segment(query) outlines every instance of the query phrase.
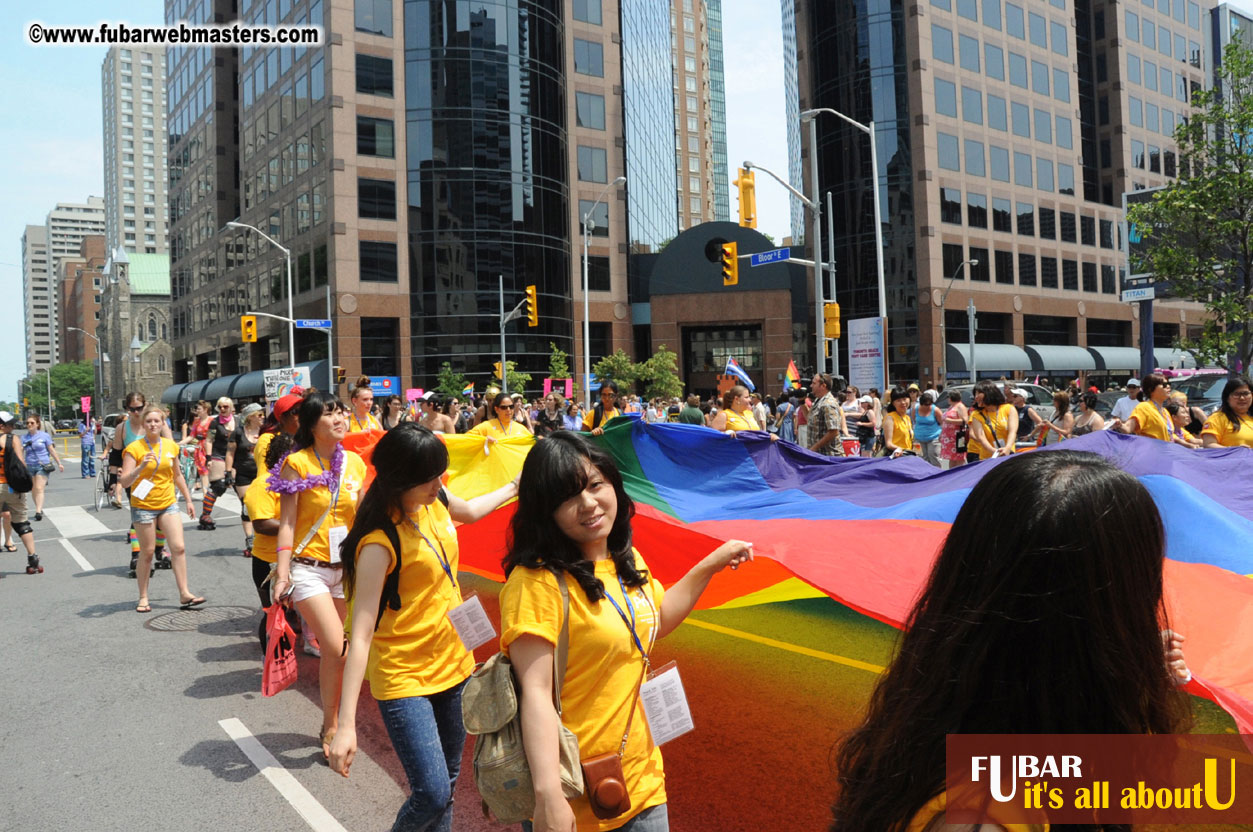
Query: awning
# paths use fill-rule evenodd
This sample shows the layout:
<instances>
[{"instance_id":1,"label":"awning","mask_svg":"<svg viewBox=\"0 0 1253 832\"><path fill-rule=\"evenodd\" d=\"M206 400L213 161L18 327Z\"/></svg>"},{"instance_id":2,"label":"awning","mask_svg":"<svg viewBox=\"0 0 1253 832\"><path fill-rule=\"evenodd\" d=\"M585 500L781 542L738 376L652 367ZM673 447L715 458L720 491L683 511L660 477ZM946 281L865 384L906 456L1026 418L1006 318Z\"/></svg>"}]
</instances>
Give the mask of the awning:
<instances>
[{"instance_id":1,"label":"awning","mask_svg":"<svg viewBox=\"0 0 1253 832\"><path fill-rule=\"evenodd\" d=\"M1183 350L1168 348L1154 348L1156 367L1164 369L1193 369L1197 367L1195 357L1190 353Z\"/></svg>"},{"instance_id":2,"label":"awning","mask_svg":"<svg viewBox=\"0 0 1253 832\"><path fill-rule=\"evenodd\" d=\"M177 394L177 403L184 404L197 402L204 399L203 393L210 381L194 381L185 385Z\"/></svg>"},{"instance_id":3,"label":"awning","mask_svg":"<svg viewBox=\"0 0 1253 832\"><path fill-rule=\"evenodd\" d=\"M259 398L264 396L264 371L257 370L247 373L221 377L211 380L205 389L205 400L214 401L223 396L234 399L247 398Z\"/></svg>"},{"instance_id":4,"label":"awning","mask_svg":"<svg viewBox=\"0 0 1253 832\"><path fill-rule=\"evenodd\" d=\"M1028 371L1033 369L1032 361L1023 349L1013 345L999 344L985 344L975 343L975 363L978 371ZM968 364L970 353L968 344L948 343L946 355L946 372L951 374L958 373L970 373Z\"/></svg>"},{"instance_id":5,"label":"awning","mask_svg":"<svg viewBox=\"0 0 1253 832\"><path fill-rule=\"evenodd\" d=\"M223 396L238 400L242 398L259 398L265 395L263 370L257 370L251 372L173 385L162 391L161 403L172 404L178 403L185 404L201 400L212 402ZM325 359L300 365L309 367L312 384L319 389L329 389L329 363Z\"/></svg>"},{"instance_id":6,"label":"awning","mask_svg":"<svg viewBox=\"0 0 1253 832\"><path fill-rule=\"evenodd\" d=\"M1140 352L1138 348L1127 347L1091 346L1086 349L1095 357L1096 365L1095 369L1099 371L1127 371L1138 372L1140 368Z\"/></svg>"},{"instance_id":7,"label":"awning","mask_svg":"<svg viewBox=\"0 0 1253 832\"><path fill-rule=\"evenodd\" d=\"M1062 345L1029 345L1024 348L1031 361L1031 370L1038 372L1051 371L1083 371L1096 369L1096 361L1092 354L1082 347Z\"/></svg>"},{"instance_id":8,"label":"awning","mask_svg":"<svg viewBox=\"0 0 1253 832\"><path fill-rule=\"evenodd\" d=\"M179 401L178 395L187 385L187 383L179 383L166 388L161 395L160 400L161 404L173 404Z\"/></svg>"}]
</instances>

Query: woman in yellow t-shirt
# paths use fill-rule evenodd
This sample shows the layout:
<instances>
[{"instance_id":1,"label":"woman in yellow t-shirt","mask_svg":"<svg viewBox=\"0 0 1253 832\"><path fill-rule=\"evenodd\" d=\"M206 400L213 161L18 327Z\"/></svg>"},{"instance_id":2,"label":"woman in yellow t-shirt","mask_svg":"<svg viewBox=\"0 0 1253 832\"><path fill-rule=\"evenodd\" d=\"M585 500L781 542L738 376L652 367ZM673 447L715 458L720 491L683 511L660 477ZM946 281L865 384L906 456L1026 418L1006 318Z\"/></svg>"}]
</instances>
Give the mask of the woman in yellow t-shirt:
<instances>
[{"instance_id":1,"label":"woman in yellow t-shirt","mask_svg":"<svg viewBox=\"0 0 1253 832\"><path fill-rule=\"evenodd\" d=\"M398 812L394 829L450 829L452 821L452 796L458 776L465 738L460 705L463 684L474 669L474 654L463 645L449 614L463 603L458 575L459 551L455 522L471 524L518 494L516 481L471 500L461 500L443 489L441 479L448 466L448 448L431 430L412 423L401 423L380 439L373 456L376 475L363 500L345 544L344 579L351 610L351 629L339 710L340 722L330 749L330 768L347 777L358 747L355 720L362 681L367 678L395 750L411 785L411 795ZM387 578L397 569L393 587Z\"/></svg>"},{"instance_id":2,"label":"woman in yellow t-shirt","mask_svg":"<svg viewBox=\"0 0 1253 832\"><path fill-rule=\"evenodd\" d=\"M1167 442L1172 442L1173 423L1164 406L1170 392L1170 385L1163 375L1155 372L1144 376L1141 392L1142 399L1135 407L1126 421L1121 423L1116 420L1114 427L1124 433L1150 437Z\"/></svg>"},{"instance_id":3,"label":"woman in yellow t-shirt","mask_svg":"<svg viewBox=\"0 0 1253 832\"><path fill-rule=\"evenodd\" d=\"M146 405L142 413L144 436L125 447L119 481L123 488L130 489L132 523L139 541L140 550L136 573L139 597L135 612L142 613L152 612L148 597L148 587L156 542L156 529L158 525L164 533L182 609L189 609L205 604L205 598L195 595L188 586L183 527L179 517L176 490L183 495L189 517L195 518L195 508L179 462L180 446L161 435L166 426L164 411L157 405Z\"/></svg>"},{"instance_id":4,"label":"woman in yellow t-shirt","mask_svg":"<svg viewBox=\"0 0 1253 832\"><path fill-rule=\"evenodd\" d=\"M1250 406L1253 402L1253 387L1248 376L1237 376L1228 380L1222 392L1220 409L1214 412L1206 421L1201 433L1203 444L1205 448L1242 446L1253 448L1253 416L1250 416Z\"/></svg>"},{"instance_id":5,"label":"woman in yellow t-shirt","mask_svg":"<svg viewBox=\"0 0 1253 832\"><path fill-rule=\"evenodd\" d=\"M367 432L373 430L382 431L381 424L371 411L373 406L374 396L369 376L361 376L358 381L351 395L351 411L348 417L347 433Z\"/></svg>"},{"instance_id":6,"label":"woman in yellow t-shirt","mask_svg":"<svg viewBox=\"0 0 1253 832\"><path fill-rule=\"evenodd\" d=\"M883 435L885 448L893 459L905 454L913 454L914 436L912 419L909 414L911 399L909 391L898 386L891 391L889 408L887 416L883 422Z\"/></svg>"},{"instance_id":7,"label":"woman in yellow t-shirt","mask_svg":"<svg viewBox=\"0 0 1253 832\"><path fill-rule=\"evenodd\" d=\"M741 431L761 431L762 429L752 412L748 388L741 385L735 385L724 393L722 399L723 407L712 420L711 427L731 436ZM780 438L775 434L769 434L771 441Z\"/></svg>"},{"instance_id":8,"label":"woman in yellow t-shirt","mask_svg":"<svg viewBox=\"0 0 1253 832\"><path fill-rule=\"evenodd\" d=\"M344 450L340 443L347 432L346 418L333 394L318 391L305 396L298 410L299 427L293 441L296 449L278 463L279 473L270 475L266 484L280 495L280 523L276 541L276 570L272 588L273 597L281 603L293 603L323 649L320 661L320 690L323 715L321 737L324 756L329 753L329 744L336 728L343 660L337 648L343 642L343 623L346 610L342 585L341 544L353 522L367 467L356 453Z\"/></svg>"},{"instance_id":9,"label":"woman in yellow t-shirt","mask_svg":"<svg viewBox=\"0 0 1253 832\"><path fill-rule=\"evenodd\" d=\"M635 510L611 456L580 433L556 432L532 449L524 463L505 565L507 580L500 594L501 646L510 656L521 691L521 718L536 799L535 830L615 830L637 818L650 829L666 829L666 797L661 753L651 738L637 694L652 645L682 623L715 573L752 559L752 544L731 540L710 553L667 591L648 571L644 560L631 545L631 520ZM630 725L621 764L631 805L628 812L603 820L595 815L587 794L568 801L563 796L558 768L558 718L552 695L554 651L562 625L563 603L558 581L567 583L569 598L569 640L560 719L577 737L583 759L618 751Z\"/></svg>"},{"instance_id":10,"label":"woman in yellow t-shirt","mask_svg":"<svg viewBox=\"0 0 1253 832\"><path fill-rule=\"evenodd\" d=\"M620 392L617 384L613 380L604 379L599 392L599 403L584 414L582 425L582 429L594 435L601 435L604 431L604 425L612 419L622 415L616 405Z\"/></svg>"},{"instance_id":11,"label":"woman in yellow t-shirt","mask_svg":"<svg viewBox=\"0 0 1253 832\"><path fill-rule=\"evenodd\" d=\"M981 461L1013 453L1018 430L1019 416L1013 405L1006 402L1004 391L1000 385L986 379L975 384L973 395L975 404L970 413L968 445Z\"/></svg>"},{"instance_id":12,"label":"woman in yellow t-shirt","mask_svg":"<svg viewBox=\"0 0 1253 832\"><path fill-rule=\"evenodd\" d=\"M508 393L500 392L495 395L491 404L492 417L484 420L470 429L467 433L484 436L488 443L493 443L500 439L531 435L530 430L520 423L514 420L514 400Z\"/></svg>"}]
</instances>

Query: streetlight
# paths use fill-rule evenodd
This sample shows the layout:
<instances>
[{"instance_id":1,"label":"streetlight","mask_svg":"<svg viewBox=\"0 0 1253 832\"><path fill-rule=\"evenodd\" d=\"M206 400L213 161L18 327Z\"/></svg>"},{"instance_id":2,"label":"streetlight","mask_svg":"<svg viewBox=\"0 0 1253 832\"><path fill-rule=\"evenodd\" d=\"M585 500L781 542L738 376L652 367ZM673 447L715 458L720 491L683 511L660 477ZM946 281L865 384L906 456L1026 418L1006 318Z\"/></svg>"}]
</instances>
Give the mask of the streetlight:
<instances>
[{"instance_id":1,"label":"streetlight","mask_svg":"<svg viewBox=\"0 0 1253 832\"><path fill-rule=\"evenodd\" d=\"M886 345L888 332L882 232L882 218L880 202L879 174L875 125L873 120L866 124L862 124L831 108L816 108L801 112L801 121L809 123L809 142L812 186L815 199L819 193L818 180L816 117L819 113L827 113L836 116L869 136L872 172L874 225L876 252L879 316L884 322L883 390L887 389L888 362ZM820 234L819 222L815 212L814 228L815 248L817 252L817 239Z\"/></svg>"},{"instance_id":2,"label":"streetlight","mask_svg":"<svg viewBox=\"0 0 1253 832\"><path fill-rule=\"evenodd\" d=\"M291 250L285 247L256 227L236 221L228 221L225 227L235 229L250 230L258 234L282 252L286 259L286 276L288 303L289 355L289 366L294 372L295 366L295 349L292 272L292 265ZM333 367L329 372L333 375Z\"/></svg>"},{"instance_id":3,"label":"streetlight","mask_svg":"<svg viewBox=\"0 0 1253 832\"><path fill-rule=\"evenodd\" d=\"M941 365L945 370L944 376L947 383L947 371L945 306L948 295L957 276L965 266L977 267L981 261L977 259L968 259L957 266L949 280L940 302L940 327L942 339L941 351ZM973 343L970 348L973 358Z\"/></svg>"},{"instance_id":4,"label":"streetlight","mask_svg":"<svg viewBox=\"0 0 1253 832\"><path fill-rule=\"evenodd\" d=\"M76 331L93 339L96 343L96 347L98 355L94 363L96 386L94 393L96 409L103 413L103 409L100 399L102 384L100 377L102 374L102 360L100 346L100 339L95 335L81 328L75 327L66 327L66 331ZM85 417L89 417L89 414L84 414Z\"/></svg>"},{"instance_id":5,"label":"streetlight","mask_svg":"<svg viewBox=\"0 0 1253 832\"><path fill-rule=\"evenodd\" d=\"M589 271L589 233L596 227L591 215L612 188L626 183L626 176L618 176L604 188L596 200L582 216L583 236L583 272L582 276L583 310L584 375L583 380L585 407L590 411L591 407L590 384L591 377L590 354Z\"/></svg>"}]
</instances>

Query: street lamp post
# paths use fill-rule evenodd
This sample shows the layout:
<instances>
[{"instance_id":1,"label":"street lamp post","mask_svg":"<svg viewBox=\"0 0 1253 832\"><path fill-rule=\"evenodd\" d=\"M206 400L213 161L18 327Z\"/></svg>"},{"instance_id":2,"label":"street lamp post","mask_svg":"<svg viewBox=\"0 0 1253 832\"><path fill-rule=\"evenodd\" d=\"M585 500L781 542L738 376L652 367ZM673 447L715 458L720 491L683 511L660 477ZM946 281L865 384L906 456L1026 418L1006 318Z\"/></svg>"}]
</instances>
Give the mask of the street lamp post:
<instances>
[{"instance_id":1,"label":"street lamp post","mask_svg":"<svg viewBox=\"0 0 1253 832\"><path fill-rule=\"evenodd\" d=\"M941 347L941 360L940 364L944 369L944 380L947 384L947 358L946 349L947 345L946 336L945 306L948 295L957 276L964 267L968 265L974 267L978 266L980 262L978 259L969 259L957 265L949 280L940 302L940 327L942 340ZM973 355L973 345L971 349Z\"/></svg>"},{"instance_id":2,"label":"street lamp post","mask_svg":"<svg viewBox=\"0 0 1253 832\"><path fill-rule=\"evenodd\" d=\"M871 121L867 124L862 124L831 108L816 108L801 112L801 121L809 123L809 139L812 188L816 199L819 193L816 145L816 116L820 113L827 113L837 117L869 136L872 173L873 200L879 317L884 320L884 368L883 390L887 390L888 361L887 356L887 316L880 195L875 122ZM816 239L820 232L819 225L815 220L814 233ZM821 308L818 315L821 319Z\"/></svg>"},{"instance_id":3,"label":"street lamp post","mask_svg":"<svg viewBox=\"0 0 1253 832\"><path fill-rule=\"evenodd\" d=\"M225 224L227 228L250 230L262 237L282 252L286 259L286 275L288 306L289 353L289 367L294 370L295 366L295 348L293 300L292 265L291 250L285 247L256 227L236 221L230 221ZM332 375L334 371L332 367L329 371Z\"/></svg>"},{"instance_id":4,"label":"street lamp post","mask_svg":"<svg viewBox=\"0 0 1253 832\"><path fill-rule=\"evenodd\" d=\"M596 227L592 214L611 189L626 182L626 176L619 176L607 185L582 217L583 235L583 264L582 275L584 370L582 382L585 408L591 410L590 382L591 378L590 353L589 262L589 234Z\"/></svg>"},{"instance_id":5,"label":"street lamp post","mask_svg":"<svg viewBox=\"0 0 1253 832\"><path fill-rule=\"evenodd\" d=\"M81 328L75 327L66 327L67 331L76 331L91 338L96 342L97 356L94 369L95 371L93 377L97 386L94 391L94 403L97 410L102 412L102 406L100 400L102 385L100 378L102 373L102 361L100 345L100 339L95 335ZM90 414L84 414L86 418Z\"/></svg>"}]
</instances>

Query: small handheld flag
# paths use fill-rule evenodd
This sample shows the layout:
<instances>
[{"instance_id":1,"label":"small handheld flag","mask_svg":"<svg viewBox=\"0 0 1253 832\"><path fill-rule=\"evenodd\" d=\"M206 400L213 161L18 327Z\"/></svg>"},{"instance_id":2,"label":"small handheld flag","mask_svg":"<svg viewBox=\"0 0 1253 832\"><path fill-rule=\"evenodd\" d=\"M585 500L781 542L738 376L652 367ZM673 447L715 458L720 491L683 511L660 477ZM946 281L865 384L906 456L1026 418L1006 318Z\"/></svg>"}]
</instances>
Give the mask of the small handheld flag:
<instances>
[{"instance_id":1,"label":"small handheld flag","mask_svg":"<svg viewBox=\"0 0 1253 832\"><path fill-rule=\"evenodd\" d=\"M801 385L800 382L800 375L798 369L795 364L794 360L790 359L789 364L785 373L785 389L799 389Z\"/></svg>"},{"instance_id":2,"label":"small handheld flag","mask_svg":"<svg viewBox=\"0 0 1253 832\"><path fill-rule=\"evenodd\" d=\"M726 366L723 374L733 376L740 380L749 391L755 391L755 386L748 375L734 358L728 358Z\"/></svg>"},{"instance_id":3,"label":"small handheld flag","mask_svg":"<svg viewBox=\"0 0 1253 832\"><path fill-rule=\"evenodd\" d=\"M462 394L467 396L472 394L474 390L474 382L468 382L463 389Z\"/></svg>"}]
</instances>

